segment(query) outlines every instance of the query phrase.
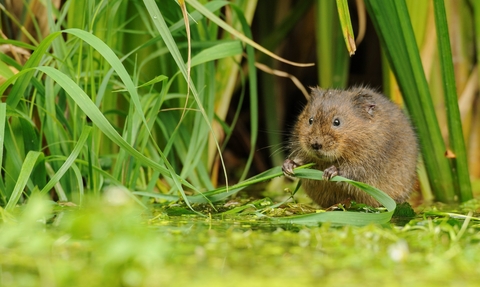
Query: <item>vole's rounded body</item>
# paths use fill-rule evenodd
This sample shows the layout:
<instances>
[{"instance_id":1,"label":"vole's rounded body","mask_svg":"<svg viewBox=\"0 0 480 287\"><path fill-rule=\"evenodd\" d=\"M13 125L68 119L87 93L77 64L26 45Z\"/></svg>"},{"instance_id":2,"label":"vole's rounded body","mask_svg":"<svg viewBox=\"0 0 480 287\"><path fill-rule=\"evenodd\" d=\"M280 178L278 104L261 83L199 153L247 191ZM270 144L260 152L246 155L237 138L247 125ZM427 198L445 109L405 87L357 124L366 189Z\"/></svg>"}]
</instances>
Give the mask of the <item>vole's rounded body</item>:
<instances>
[{"instance_id":1,"label":"vole's rounded body","mask_svg":"<svg viewBox=\"0 0 480 287\"><path fill-rule=\"evenodd\" d=\"M311 98L299 117L290 140L290 155L283 165L284 173L292 175L294 167L311 162L316 163L315 168L324 171L324 178L329 179L337 174L350 179L367 183L385 192L397 202L403 202L407 200L416 180L416 168L418 152L417 140L411 124L399 107L383 96L368 88L356 87L348 90L322 90L317 88L312 90ZM375 199L364 192L345 183L303 179L302 185L309 196L321 206L326 207L343 202L348 199L374 206L380 205Z\"/></svg>"}]
</instances>

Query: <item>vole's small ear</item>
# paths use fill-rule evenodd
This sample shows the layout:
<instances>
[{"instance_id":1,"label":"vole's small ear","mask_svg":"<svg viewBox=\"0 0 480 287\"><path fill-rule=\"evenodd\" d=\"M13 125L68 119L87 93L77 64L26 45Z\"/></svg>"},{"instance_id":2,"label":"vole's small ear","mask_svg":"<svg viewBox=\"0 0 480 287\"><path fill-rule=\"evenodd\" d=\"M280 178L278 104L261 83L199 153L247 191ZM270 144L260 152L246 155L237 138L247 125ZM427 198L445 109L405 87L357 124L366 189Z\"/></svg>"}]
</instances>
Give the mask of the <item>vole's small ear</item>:
<instances>
[{"instance_id":1,"label":"vole's small ear","mask_svg":"<svg viewBox=\"0 0 480 287\"><path fill-rule=\"evenodd\" d=\"M369 115L373 116L375 107L376 107L376 104L372 103L365 105L364 107L368 114L371 114Z\"/></svg>"},{"instance_id":2,"label":"vole's small ear","mask_svg":"<svg viewBox=\"0 0 480 287\"><path fill-rule=\"evenodd\" d=\"M365 112L372 117L374 116L374 112L375 110L376 104L372 96L368 94L365 94L362 93L355 95L353 100L354 102L355 107L362 109L364 113Z\"/></svg>"}]
</instances>

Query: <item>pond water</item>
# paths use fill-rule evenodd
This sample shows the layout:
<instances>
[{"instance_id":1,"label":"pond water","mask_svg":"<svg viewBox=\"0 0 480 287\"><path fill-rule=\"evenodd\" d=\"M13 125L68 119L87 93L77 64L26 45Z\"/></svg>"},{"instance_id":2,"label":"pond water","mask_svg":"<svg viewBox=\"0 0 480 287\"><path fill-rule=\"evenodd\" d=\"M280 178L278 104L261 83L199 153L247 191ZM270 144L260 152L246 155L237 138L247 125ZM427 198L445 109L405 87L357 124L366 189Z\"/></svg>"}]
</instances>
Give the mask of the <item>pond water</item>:
<instances>
[{"instance_id":1,"label":"pond water","mask_svg":"<svg viewBox=\"0 0 480 287\"><path fill-rule=\"evenodd\" d=\"M348 285L419 286L474 286L480 277L480 228L476 219L438 214L434 216L425 212L403 225L332 226L328 224L309 226L290 224L277 224L253 214L216 215L204 216L168 212L165 208L145 210L134 206L110 206L102 202L91 202L82 207L56 207L52 218L52 205L39 200L18 211L17 221L0 225L0 285L24 286L274 286Z\"/></svg>"}]
</instances>

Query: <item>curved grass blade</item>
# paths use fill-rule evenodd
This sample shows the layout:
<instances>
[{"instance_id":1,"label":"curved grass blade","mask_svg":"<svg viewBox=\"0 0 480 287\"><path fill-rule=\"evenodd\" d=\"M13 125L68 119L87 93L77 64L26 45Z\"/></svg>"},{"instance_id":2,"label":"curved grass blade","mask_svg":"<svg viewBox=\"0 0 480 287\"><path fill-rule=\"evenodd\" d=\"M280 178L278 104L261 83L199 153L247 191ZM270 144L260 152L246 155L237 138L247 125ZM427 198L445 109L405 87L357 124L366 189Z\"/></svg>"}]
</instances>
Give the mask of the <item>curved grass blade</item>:
<instances>
[{"instance_id":1,"label":"curved grass blade","mask_svg":"<svg viewBox=\"0 0 480 287\"><path fill-rule=\"evenodd\" d=\"M126 88L135 107L136 114L138 115L146 127L148 127L140 101L135 85L132 80L126 69L122 64L120 60L115 54L112 49L96 36L86 31L74 28L69 29L62 31L64 32L73 35L81 39L85 42L92 46L95 50L103 56L106 61L110 64L117 74L122 80ZM137 138L134 134L132 138Z\"/></svg>"},{"instance_id":2,"label":"curved grass blade","mask_svg":"<svg viewBox=\"0 0 480 287\"><path fill-rule=\"evenodd\" d=\"M356 50L356 48L355 39L351 22L350 15L348 7L348 1L346 0L337 0L337 7L341 26L346 46L350 56L354 55Z\"/></svg>"},{"instance_id":3,"label":"curved grass blade","mask_svg":"<svg viewBox=\"0 0 480 287\"><path fill-rule=\"evenodd\" d=\"M336 176L331 181L345 182L361 189L373 197L388 210L387 212L377 213L341 212L327 212L277 218L269 218L275 222L284 223L307 224L317 224L320 222L328 222L341 225L347 224L350 225L365 225L373 223L382 224L389 222L396 208L396 202L382 191L366 184L338 176ZM232 186L230 190L235 190L249 185L284 175L280 167L275 167L260 175L239 184ZM315 179L317 180L322 179L323 172L315 169L307 169L305 168L312 165L307 165L295 169L295 176L301 178ZM203 194L213 201L209 193Z\"/></svg>"},{"instance_id":4,"label":"curved grass blade","mask_svg":"<svg viewBox=\"0 0 480 287\"><path fill-rule=\"evenodd\" d=\"M41 71L48 75L62 87L72 98L77 104L100 130L116 144L127 151L130 154L142 163L158 171L164 175L170 177L170 171L160 164L149 159L139 152L123 139L108 121L103 114L82 89L71 79L61 72L51 67L36 67L22 70L17 74L6 81L0 88L4 90L14 81L21 76L28 77L36 69ZM186 186L196 191L199 191L184 179L178 178L179 181Z\"/></svg>"},{"instance_id":5,"label":"curved grass blade","mask_svg":"<svg viewBox=\"0 0 480 287\"><path fill-rule=\"evenodd\" d=\"M8 78L14 75L14 73L6 63L0 60L0 77L4 78Z\"/></svg>"},{"instance_id":6,"label":"curved grass blade","mask_svg":"<svg viewBox=\"0 0 480 287\"><path fill-rule=\"evenodd\" d=\"M31 175L35 167L37 162L43 160L43 153L34 151L29 151L23 163L13 191L9 200L5 208L6 212L11 212L18 202Z\"/></svg>"},{"instance_id":7,"label":"curved grass blade","mask_svg":"<svg viewBox=\"0 0 480 287\"><path fill-rule=\"evenodd\" d=\"M79 29L73 28L62 31L52 33L44 39L42 41L36 48L34 53L30 57L23 67L23 69L33 68L39 65L41 60L47 52L53 40L63 33L69 33L81 39L89 44L107 60L115 71L123 81L127 90L129 92L137 113L146 127L147 126L143 111L142 110L138 94L134 84L125 68L115 54L107 45L94 35ZM18 80L12 88L12 89L7 100L7 105L13 108L17 105L31 81L34 71L32 69L27 75ZM0 88L0 94L3 94L9 84L3 84Z\"/></svg>"},{"instance_id":8,"label":"curved grass blade","mask_svg":"<svg viewBox=\"0 0 480 287\"><path fill-rule=\"evenodd\" d=\"M5 123L5 128L3 141L6 159L3 164L4 172L4 188L2 192L4 193L6 198L10 197L20 174L26 153L31 150L35 150L39 147L37 142L38 138L33 130L30 119L26 118L26 115L11 109L7 104L6 114L7 120ZM44 186L46 177L44 173L45 169L38 165L38 169L34 171L31 177L26 183L29 190L31 191L35 189L35 184L39 186L40 188ZM7 80L6 82L15 80L18 74Z\"/></svg>"},{"instance_id":9,"label":"curved grass blade","mask_svg":"<svg viewBox=\"0 0 480 287\"><path fill-rule=\"evenodd\" d=\"M59 182L57 180L57 182L54 186L55 191L58 197L58 201L65 202L69 201L68 200L68 198L65 192L63 185ZM51 162L46 162L45 165L46 172L50 177L51 178L55 176L55 171L50 163Z\"/></svg>"},{"instance_id":10,"label":"curved grass blade","mask_svg":"<svg viewBox=\"0 0 480 287\"><path fill-rule=\"evenodd\" d=\"M318 223L330 223L334 225L347 225L362 226L370 224L384 224L389 222L393 214L391 211L382 213L368 213L348 212L350 211L343 212L339 212L332 211L328 212L325 212L286 217L276 218L269 218L278 223L296 224L305 225L318 225Z\"/></svg>"},{"instance_id":11,"label":"curved grass blade","mask_svg":"<svg viewBox=\"0 0 480 287\"><path fill-rule=\"evenodd\" d=\"M329 222L333 224L344 225L365 225L373 223L378 224L383 224L389 222L396 208L396 202L382 191L366 184L338 176L331 180L345 182L359 188L378 200L380 204L387 208L387 212L377 213L364 213L345 211L347 212L325 212L313 214L274 218L268 218L279 223L284 223L307 224L316 225L321 222ZM194 203L204 203L208 201L213 202L221 200L238 192L244 188L260 182L283 176L282 168L277 166L249 179L241 182L228 188L224 187L206 192L201 195L187 196L189 202ZM318 170L307 169L314 164L308 164L295 169L295 177L321 180L323 172ZM177 200L180 198L169 195L164 195L142 192L134 192L134 194L150 197L160 198L166 200Z\"/></svg>"},{"instance_id":12,"label":"curved grass blade","mask_svg":"<svg viewBox=\"0 0 480 287\"><path fill-rule=\"evenodd\" d=\"M230 187L225 186L202 193L201 195L187 196L188 201L192 203L200 203L215 202L226 198L231 195L235 194L245 188L254 184L268 180L276 177L283 176L283 173L281 167L275 167L264 172ZM159 198L167 200L175 201L179 199L178 195L175 197L171 195L161 195L156 193L138 192L134 192L134 194L150 197ZM310 166L312 164L296 168L298 169L305 168Z\"/></svg>"},{"instance_id":13,"label":"curved grass blade","mask_svg":"<svg viewBox=\"0 0 480 287\"><path fill-rule=\"evenodd\" d=\"M79 205L82 206L84 199L85 194L84 189L83 178L80 170L74 162L70 167L73 172L74 172L77 182L79 197Z\"/></svg>"},{"instance_id":14,"label":"curved grass blade","mask_svg":"<svg viewBox=\"0 0 480 287\"><path fill-rule=\"evenodd\" d=\"M258 102L257 79L257 71L255 65L255 54L254 50L252 46L247 44L246 48L248 67L250 99L250 150L249 155L246 162L243 173L240 178L240 181L243 181L246 177L252 163L256 148L257 143L258 131ZM242 12L238 6L232 5L232 7L237 14L237 17L241 24L246 37L252 39L253 37L248 24Z\"/></svg>"},{"instance_id":15,"label":"curved grass blade","mask_svg":"<svg viewBox=\"0 0 480 287\"><path fill-rule=\"evenodd\" d=\"M240 41L233 40L235 41L224 41L214 46L204 49L197 54L192 58L191 65L192 67L211 61L242 54L243 51L242 46Z\"/></svg>"},{"instance_id":16,"label":"curved grass blade","mask_svg":"<svg viewBox=\"0 0 480 287\"><path fill-rule=\"evenodd\" d=\"M338 182L346 182L366 192L373 197L385 207L390 211L393 211L396 207L396 203L386 194L382 191L378 189L361 182L354 181L340 176L336 176L329 181ZM301 178L321 180L324 172L314 169L302 169L300 170L295 170L295 176Z\"/></svg>"},{"instance_id":17,"label":"curved grass blade","mask_svg":"<svg viewBox=\"0 0 480 287\"><path fill-rule=\"evenodd\" d=\"M155 1L149 0L144 0L144 3L149 13L156 28L163 40L185 80L189 83L189 87L196 102L203 118L209 130L211 131L216 148L219 152L218 154L222 165L226 181L228 187L228 177L221 149L219 144L210 119L203 105L195 85L188 75L187 67L184 62L181 54L172 35L169 30L165 21ZM184 196L183 192L180 188L183 197Z\"/></svg>"},{"instance_id":18,"label":"curved grass blade","mask_svg":"<svg viewBox=\"0 0 480 287\"><path fill-rule=\"evenodd\" d=\"M5 132L6 116L7 118L6 111L6 103L0 103L0 167L4 166L3 165L3 154L4 146ZM7 203L6 198L6 194L4 194L5 190L5 185L3 179L3 177L0 177L0 195L1 199L5 205Z\"/></svg>"},{"instance_id":19,"label":"curved grass blade","mask_svg":"<svg viewBox=\"0 0 480 287\"><path fill-rule=\"evenodd\" d=\"M89 126L85 126L74 148L71 153L60 168L39 193L45 194L50 191L51 188L56 184L72 165L78 156L80 152L84 146L92 129L93 128Z\"/></svg>"},{"instance_id":20,"label":"curved grass blade","mask_svg":"<svg viewBox=\"0 0 480 287\"><path fill-rule=\"evenodd\" d=\"M186 0L186 2L196 9L207 18L225 30L245 43L249 45L275 59L282 62L295 66L302 67L306 67L313 66L315 63L298 63L290 61L280 57L273 53L267 50L246 36L236 30L231 26L214 14L209 10L202 5L202 4L195 0Z\"/></svg>"},{"instance_id":21,"label":"curved grass blade","mask_svg":"<svg viewBox=\"0 0 480 287\"><path fill-rule=\"evenodd\" d=\"M187 90L185 103L182 112L178 125L180 125L185 115L188 104L190 90L191 78L191 35L189 22L189 18L185 2L184 0L178 0L177 2L180 6L185 24L185 28L187 41L187 61L186 65L187 69Z\"/></svg>"},{"instance_id":22,"label":"curved grass blade","mask_svg":"<svg viewBox=\"0 0 480 287\"><path fill-rule=\"evenodd\" d=\"M108 137L127 152L144 164L147 165L160 172L165 176L171 177L173 179L176 186L183 196L186 196L181 185L184 184L195 190L197 189L173 172L173 167L170 166L165 156L159 151L165 164L167 164L168 169L149 159L135 149L122 138L111 125L95 104L91 100L71 79L65 76L62 72L50 67L37 67L37 69L45 73L58 83L72 98L77 104L99 129ZM191 207L188 201L187 204Z\"/></svg>"},{"instance_id":23,"label":"curved grass blade","mask_svg":"<svg viewBox=\"0 0 480 287\"><path fill-rule=\"evenodd\" d=\"M8 97L6 102L9 107L15 108L20 101L24 95L26 89L31 82L31 80L36 70L29 70L29 72L24 76L16 81L11 90ZM56 38L61 35L61 31L52 33L42 40L41 44L37 46L35 50L24 65L22 71L31 68L38 66L40 62L46 53L52 42ZM5 91L8 87L12 81L7 81L0 86L0 95L3 95ZM12 77L8 80L16 78Z\"/></svg>"},{"instance_id":24,"label":"curved grass blade","mask_svg":"<svg viewBox=\"0 0 480 287\"><path fill-rule=\"evenodd\" d=\"M208 9L209 11L214 12L224 7L225 6L231 4L227 1L212 1L204 4L204 7ZM183 19L178 21L174 24L169 27L169 29L172 34L176 32L177 30L181 29L185 26L185 22ZM202 18L203 20L203 15L198 12L199 11L195 11L189 14L190 18L194 21L198 23ZM192 25L190 22L188 23Z\"/></svg>"},{"instance_id":25,"label":"curved grass blade","mask_svg":"<svg viewBox=\"0 0 480 287\"><path fill-rule=\"evenodd\" d=\"M345 211L347 212L326 212L278 218L271 218L272 220L280 223L311 224L315 225L321 222L329 222L333 224L344 225L359 225L357 226L367 225L372 223L379 224L384 224L389 222L396 208L396 203L390 197L380 190L364 183L358 182L338 176L336 176L330 181L346 182L364 191L373 197L389 211L381 213L362 213ZM301 178L315 179L318 180L322 178L323 172L315 169L295 169L295 176Z\"/></svg>"}]
</instances>

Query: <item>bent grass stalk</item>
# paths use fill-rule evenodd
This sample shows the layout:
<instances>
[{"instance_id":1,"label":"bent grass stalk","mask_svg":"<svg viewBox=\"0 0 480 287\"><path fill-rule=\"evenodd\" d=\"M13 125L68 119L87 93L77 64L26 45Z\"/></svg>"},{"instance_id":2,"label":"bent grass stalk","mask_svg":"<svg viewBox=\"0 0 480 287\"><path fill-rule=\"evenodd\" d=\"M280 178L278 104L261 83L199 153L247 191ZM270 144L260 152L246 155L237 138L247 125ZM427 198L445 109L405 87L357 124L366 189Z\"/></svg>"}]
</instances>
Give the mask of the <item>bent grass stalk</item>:
<instances>
[{"instance_id":1,"label":"bent grass stalk","mask_svg":"<svg viewBox=\"0 0 480 287\"><path fill-rule=\"evenodd\" d=\"M372 223L379 224L383 224L389 222L396 208L396 202L382 191L366 184L337 176L330 181L339 182L346 182L358 188L367 193L379 201L387 210L387 212L375 213L362 213L346 211L347 212L325 212L310 214L277 218L268 218L278 223L289 223L313 225L324 222L341 225L347 224L352 225L367 225ZM251 185L278 177L283 176L283 172L281 167L275 167L269 170L251 178L229 187L230 188L223 187L203 193L202 195L188 196L188 201L192 203L203 203L220 201L234 194ZM322 180L323 172L315 169L307 169L314 164L308 164L303 166L297 167L294 171L295 176L299 178ZM134 192L137 195L156 198L173 201L178 200L178 197L169 196L156 193Z\"/></svg>"}]
</instances>

